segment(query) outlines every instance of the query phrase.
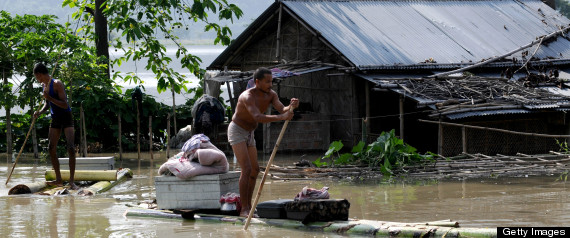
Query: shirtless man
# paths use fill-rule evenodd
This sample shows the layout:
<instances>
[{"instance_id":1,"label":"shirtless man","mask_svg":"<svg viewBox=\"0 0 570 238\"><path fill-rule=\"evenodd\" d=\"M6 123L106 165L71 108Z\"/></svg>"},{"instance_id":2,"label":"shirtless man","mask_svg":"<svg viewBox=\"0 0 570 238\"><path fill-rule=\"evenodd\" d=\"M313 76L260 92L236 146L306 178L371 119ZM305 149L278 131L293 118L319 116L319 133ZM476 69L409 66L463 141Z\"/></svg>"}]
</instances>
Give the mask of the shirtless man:
<instances>
[{"instance_id":1,"label":"shirtless man","mask_svg":"<svg viewBox=\"0 0 570 238\"><path fill-rule=\"evenodd\" d=\"M255 87L245 90L239 97L235 112L228 128L228 136L229 142L241 168L241 175L239 181L239 186L240 198L242 206L240 216L246 217L250 214L252 197L259 171L259 167L257 159L257 154L256 143L254 137L254 131L259 123L265 123L291 119L294 115L290 108L296 108L299 104L298 99L292 98L289 106L285 107L279 100L277 93L272 90L272 76L271 71L266 68L258 68L254 74L255 83ZM266 111L270 104L281 114L277 115L266 115L262 112Z\"/></svg>"},{"instance_id":2,"label":"shirtless man","mask_svg":"<svg viewBox=\"0 0 570 238\"><path fill-rule=\"evenodd\" d=\"M52 165L56 175L56 180L45 182L49 185L54 186L63 186L63 181L61 175L59 161L57 155L57 144L63 129L67 144L67 149L69 156L69 164L70 172L69 185L72 190L77 190L78 186L74 182L75 165L76 161L74 139L74 127L71 109L68 103L63 83L59 80L52 79L48 72L47 68L42 62L35 65L33 71L34 75L38 81L42 84L43 90L43 96L45 99L45 104L41 110L34 113L34 118L36 118L50 108L51 115L52 119L49 130L49 143L48 148Z\"/></svg>"}]
</instances>

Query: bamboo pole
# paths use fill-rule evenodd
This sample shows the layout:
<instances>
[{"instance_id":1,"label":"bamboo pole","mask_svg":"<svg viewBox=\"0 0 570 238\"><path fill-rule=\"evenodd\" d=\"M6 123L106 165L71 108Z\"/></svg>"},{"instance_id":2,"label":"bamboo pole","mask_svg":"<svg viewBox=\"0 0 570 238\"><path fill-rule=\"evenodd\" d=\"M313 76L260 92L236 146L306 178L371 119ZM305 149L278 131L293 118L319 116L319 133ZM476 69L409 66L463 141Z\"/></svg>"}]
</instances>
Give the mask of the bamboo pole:
<instances>
[{"instance_id":1,"label":"bamboo pole","mask_svg":"<svg viewBox=\"0 0 570 238\"><path fill-rule=\"evenodd\" d=\"M247 220L244 226L244 230L247 230L256 207L262 192L263 186L270 169L273 160L276 154L277 150L285 132L287 127L290 120L286 120L283 126L275 145L273 151L267 164L262 179L258 188L256 197L255 198L251 208L250 213L247 218ZM293 108L291 107L290 111L293 112Z\"/></svg>"},{"instance_id":2,"label":"bamboo pole","mask_svg":"<svg viewBox=\"0 0 570 238\"><path fill-rule=\"evenodd\" d=\"M167 117L167 133L166 154L166 158L170 158L170 118L171 114L169 113Z\"/></svg>"},{"instance_id":3,"label":"bamboo pole","mask_svg":"<svg viewBox=\"0 0 570 238\"><path fill-rule=\"evenodd\" d=\"M80 108L80 118L81 124L80 128L81 132L80 134L81 138L82 146L81 150L82 154L83 157L87 157L87 146L86 135L85 120L83 107L83 103L81 103Z\"/></svg>"},{"instance_id":4,"label":"bamboo pole","mask_svg":"<svg viewBox=\"0 0 570 238\"><path fill-rule=\"evenodd\" d=\"M9 106L7 102L5 106L6 110L6 131L7 147L6 156L8 162L11 159L13 151L12 138L11 119L11 106ZM3 75L4 85L7 85L8 83L7 77L4 68L3 71Z\"/></svg>"},{"instance_id":5,"label":"bamboo pole","mask_svg":"<svg viewBox=\"0 0 570 238\"><path fill-rule=\"evenodd\" d=\"M172 109L173 117L174 131L174 135L178 134L177 133L177 128L176 115L176 111L175 96L175 92L173 87L173 85L171 89L172 93L173 103Z\"/></svg>"},{"instance_id":6,"label":"bamboo pole","mask_svg":"<svg viewBox=\"0 0 570 238\"><path fill-rule=\"evenodd\" d=\"M453 126L470 128L477 129L494 131L512 134L518 135L533 136L539 137L554 138L570 138L570 135L551 135L547 134L533 133L519 132L502 129L485 127L468 125L464 124L452 123L439 121L432 121L428 120L418 119L419 122L422 122L436 124L442 125Z\"/></svg>"},{"instance_id":7,"label":"bamboo pole","mask_svg":"<svg viewBox=\"0 0 570 238\"><path fill-rule=\"evenodd\" d=\"M41 181L41 182L30 183L24 184L20 184L15 186L9 190L8 195L12 195L25 194L35 193L46 187L46 185L45 181Z\"/></svg>"},{"instance_id":8,"label":"bamboo pole","mask_svg":"<svg viewBox=\"0 0 570 238\"><path fill-rule=\"evenodd\" d=\"M139 107L137 102L136 104L136 109L137 117L136 115L137 121L137 153L137 157L139 161L140 159L140 122Z\"/></svg>"},{"instance_id":9,"label":"bamboo pole","mask_svg":"<svg viewBox=\"0 0 570 238\"><path fill-rule=\"evenodd\" d=\"M304 231L320 231L330 233L349 235L361 235L381 237L482 237L497 237L497 228L459 228L457 222L449 221L440 221L417 223L407 223L367 220L362 219L345 221L313 222L306 225L300 221L281 219L277 219L257 218L254 223L266 226L286 228ZM127 217L147 217L158 218L183 219L182 215L168 211L138 208L130 208L123 214ZM193 218L197 221L201 221L216 222L234 224L244 223L244 219L239 217L222 215L203 214L199 213Z\"/></svg>"},{"instance_id":10,"label":"bamboo pole","mask_svg":"<svg viewBox=\"0 0 570 238\"><path fill-rule=\"evenodd\" d=\"M404 140L404 96L400 95L399 102L399 110L400 132L400 139L403 140Z\"/></svg>"},{"instance_id":11,"label":"bamboo pole","mask_svg":"<svg viewBox=\"0 0 570 238\"><path fill-rule=\"evenodd\" d=\"M121 114L119 111L118 116L118 135L119 153L119 158L122 163L123 156L122 158L122 155L123 151L122 150L122 121Z\"/></svg>"},{"instance_id":12,"label":"bamboo pole","mask_svg":"<svg viewBox=\"0 0 570 238\"><path fill-rule=\"evenodd\" d=\"M149 116L149 149L151 161L153 160L153 151L152 149L153 145L153 141L152 124L152 116Z\"/></svg>"},{"instance_id":13,"label":"bamboo pole","mask_svg":"<svg viewBox=\"0 0 570 238\"><path fill-rule=\"evenodd\" d=\"M117 173L117 179L114 181L100 181L83 190L78 194L81 195L88 196L96 194L99 194L109 190L110 189L116 185L121 183L127 180L128 179L132 178L133 174L131 170L127 168L126 168L119 170Z\"/></svg>"},{"instance_id":14,"label":"bamboo pole","mask_svg":"<svg viewBox=\"0 0 570 238\"><path fill-rule=\"evenodd\" d=\"M117 180L117 171L113 170L76 170L74 178L75 181L112 181ZM55 170L47 170L45 173L45 177L46 181L55 180ZM70 170L61 170L61 176L63 181L68 181L70 176Z\"/></svg>"},{"instance_id":15,"label":"bamboo pole","mask_svg":"<svg viewBox=\"0 0 570 238\"><path fill-rule=\"evenodd\" d=\"M462 148L463 153L467 153L467 144L466 133L466 129L463 125L463 127L461 127L462 131Z\"/></svg>"},{"instance_id":16,"label":"bamboo pole","mask_svg":"<svg viewBox=\"0 0 570 238\"><path fill-rule=\"evenodd\" d=\"M370 89L369 82L367 81L365 81L365 91L366 105L365 114L366 112L366 117L364 121L366 125L366 132L369 132L370 130L370 108ZM364 141L367 142L367 140Z\"/></svg>"},{"instance_id":17,"label":"bamboo pole","mask_svg":"<svg viewBox=\"0 0 570 238\"><path fill-rule=\"evenodd\" d=\"M8 177L5 184L6 184L6 186L10 179L15 167L16 167L18 160L21 154L28 139L31 131L35 123L36 119L36 118L32 116L33 117L31 125L27 133L26 137L22 146L14 163L13 164L12 168Z\"/></svg>"},{"instance_id":18,"label":"bamboo pole","mask_svg":"<svg viewBox=\"0 0 570 238\"><path fill-rule=\"evenodd\" d=\"M276 37L276 58L278 62L281 62L281 29L282 11L283 6L284 5L280 4L278 16L277 28Z\"/></svg>"}]
</instances>

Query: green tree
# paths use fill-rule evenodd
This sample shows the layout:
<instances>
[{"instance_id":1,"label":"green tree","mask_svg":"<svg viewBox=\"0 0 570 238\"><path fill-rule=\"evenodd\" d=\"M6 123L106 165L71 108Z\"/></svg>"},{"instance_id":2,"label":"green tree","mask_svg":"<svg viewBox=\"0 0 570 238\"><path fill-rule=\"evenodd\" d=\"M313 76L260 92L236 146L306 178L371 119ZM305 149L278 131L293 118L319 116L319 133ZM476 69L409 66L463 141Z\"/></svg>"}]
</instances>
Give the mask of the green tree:
<instances>
[{"instance_id":1,"label":"green tree","mask_svg":"<svg viewBox=\"0 0 570 238\"><path fill-rule=\"evenodd\" d=\"M111 61L111 65L118 65L127 60L137 61L147 58L146 68L154 73L158 81L157 90L163 92L170 89L179 94L182 88L187 91L185 76L177 72L168 65L174 60L166 56L165 42L158 40L165 37L177 47L176 56L177 60L194 75L201 78L204 72L199 68L200 58L189 53L177 36L173 34L174 29L181 28L188 28L192 22L206 22L205 31L214 30L217 34L214 44L220 43L227 46L230 42L231 30L226 26L222 26L208 20L209 14L217 15L218 20L232 20L242 16L242 12L235 4L230 4L225 0L196 0L191 2L176 0L117 0L111 1L89 0L64 0L63 5L78 9L72 16L77 20L82 20L87 23L77 31L84 33L86 37L100 42L107 38L101 31L101 24L108 24L109 33L122 36L114 39L113 45L117 49L124 51L124 57L118 58ZM130 72L123 77L119 72L115 72L112 78L121 78L126 82L141 84L141 80L137 75ZM97 47L109 47L104 44L97 44ZM104 49L98 49L98 52L104 52ZM94 13L99 11L103 16Z\"/></svg>"},{"instance_id":2,"label":"green tree","mask_svg":"<svg viewBox=\"0 0 570 238\"><path fill-rule=\"evenodd\" d=\"M570 5L568 1L566 0L555 0L556 10L557 10L562 14L568 18L570 18Z\"/></svg>"}]
</instances>

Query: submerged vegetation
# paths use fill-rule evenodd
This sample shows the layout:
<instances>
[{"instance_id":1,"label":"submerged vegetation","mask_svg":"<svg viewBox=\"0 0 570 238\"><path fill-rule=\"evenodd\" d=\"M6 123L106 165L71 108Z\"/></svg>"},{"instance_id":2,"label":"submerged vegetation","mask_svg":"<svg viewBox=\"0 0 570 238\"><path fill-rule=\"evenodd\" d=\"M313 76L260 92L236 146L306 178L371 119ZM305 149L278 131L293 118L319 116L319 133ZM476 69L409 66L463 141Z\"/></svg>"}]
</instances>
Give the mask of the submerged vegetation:
<instances>
[{"instance_id":1,"label":"submerged vegetation","mask_svg":"<svg viewBox=\"0 0 570 238\"><path fill-rule=\"evenodd\" d=\"M367 145L362 140L353 148L350 153L339 153L344 146L341 141L336 141L332 142L328 150L323 157L319 158L312 163L318 167L329 166L349 165L347 164L372 167L376 167L385 175L394 175L394 169L402 169L407 165L412 165L416 164L429 163L434 161L434 154L429 152L424 155L417 153L415 148L405 143L400 139L395 136L394 129L389 132L384 132L373 142Z\"/></svg>"}]
</instances>

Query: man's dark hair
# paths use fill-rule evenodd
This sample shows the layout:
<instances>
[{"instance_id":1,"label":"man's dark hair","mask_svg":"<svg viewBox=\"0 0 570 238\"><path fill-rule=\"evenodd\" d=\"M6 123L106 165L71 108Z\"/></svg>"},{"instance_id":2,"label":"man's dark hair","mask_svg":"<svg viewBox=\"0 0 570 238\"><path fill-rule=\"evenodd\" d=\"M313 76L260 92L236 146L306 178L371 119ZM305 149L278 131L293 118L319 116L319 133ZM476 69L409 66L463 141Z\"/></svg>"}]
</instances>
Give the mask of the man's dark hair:
<instances>
[{"instance_id":1,"label":"man's dark hair","mask_svg":"<svg viewBox=\"0 0 570 238\"><path fill-rule=\"evenodd\" d=\"M39 73L40 74L48 74L48 72L47 68L44 64L40 63L38 63L34 66L33 73L35 74Z\"/></svg>"},{"instance_id":2,"label":"man's dark hair","mask_svg":"<svg viewBox=\"0 0 570 238\"><path fill-rule=\"evenodd\" d=\"M272 74L270 70L266 68L262 67L261 67L257 69L254 74L254 79L256 80L260 80L264 78L266 74Z\"/></svg>"}]
</instances>

